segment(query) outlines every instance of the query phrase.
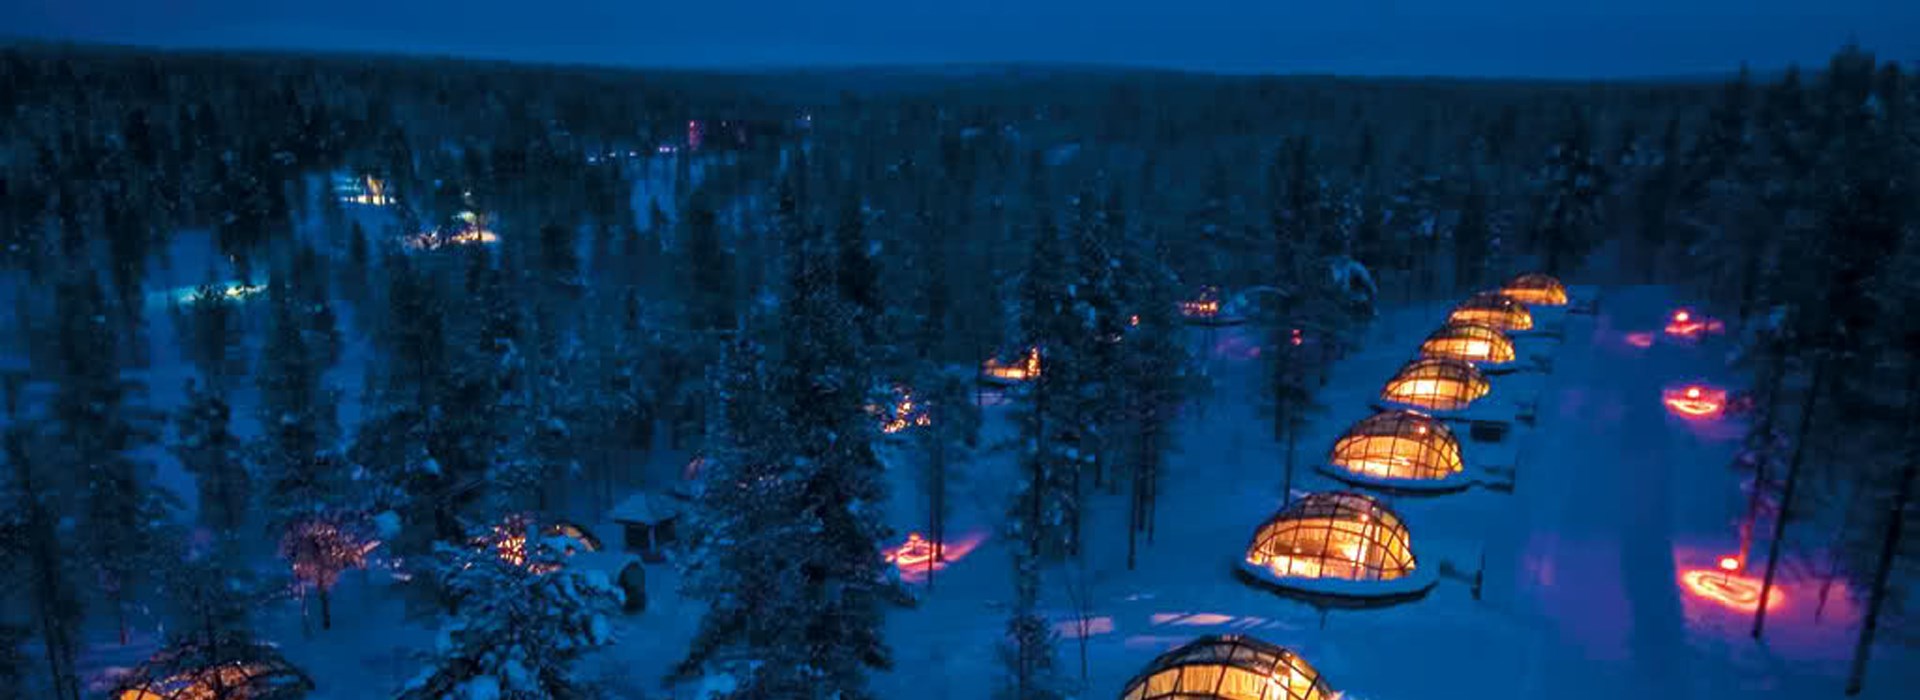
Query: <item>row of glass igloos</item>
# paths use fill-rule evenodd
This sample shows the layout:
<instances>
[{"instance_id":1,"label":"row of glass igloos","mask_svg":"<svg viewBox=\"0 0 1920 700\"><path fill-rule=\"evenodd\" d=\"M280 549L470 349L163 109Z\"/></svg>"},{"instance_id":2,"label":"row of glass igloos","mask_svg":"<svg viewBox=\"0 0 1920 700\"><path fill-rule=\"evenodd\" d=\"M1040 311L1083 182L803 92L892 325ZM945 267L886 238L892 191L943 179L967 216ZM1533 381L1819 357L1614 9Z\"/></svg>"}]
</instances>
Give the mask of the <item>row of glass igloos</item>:
<instances>
[{"instance_id":1,"label":"row of glass igloos","mask_svg":"<svg viewBox=\"0 0 1920 700\"><path fill-rule=\"evenodd\" d=\"M1527 305L1564 306L1569 302L1565 287L1551 276L1530 274L1515 277L1497 290L1476 294L1452 309L1444 325L1421 342L1418 358L1401 367L1378 395L1383 410L1352 425L1334 444L1322 470L1350 484L1409 490L1447 490L1465 486L1467 477L1460 444L1442 418L1460 416L1492 390L1480 369L1513 363L1517 357L1509 333L1532 331L1534 322ZM1342 594L1366 597L1366 582L1390 583L1413 574L1417 565L1403 520L1374 497L1353 490L1311 494L1285 507L1255 530L1242 567L1270 584L1314 590L1313 583L1334 583ZM1157 657L1125 686L1121 700L1330 700L1338 695L1304 659L1290 649L1242 635L1216 635L1199 638Z\"/></svg>"}]
</instances>

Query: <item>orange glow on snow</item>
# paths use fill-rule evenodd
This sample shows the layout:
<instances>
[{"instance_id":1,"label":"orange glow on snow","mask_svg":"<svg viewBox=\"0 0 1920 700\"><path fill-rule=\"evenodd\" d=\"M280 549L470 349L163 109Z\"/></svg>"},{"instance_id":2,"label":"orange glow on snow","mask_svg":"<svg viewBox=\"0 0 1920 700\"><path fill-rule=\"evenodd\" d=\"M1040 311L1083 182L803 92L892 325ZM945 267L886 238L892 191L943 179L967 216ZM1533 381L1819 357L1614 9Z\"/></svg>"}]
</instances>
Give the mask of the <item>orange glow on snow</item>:
<instances>
[{"instance_id":1,"label":"orange glow on snow","mask_svg":"<svg viewBox=\"0 0 1920 700\"><path fill-rule=\"evenodd\" d=\"M978 547L985 538L984 534L976 533L949 539L939 547L938 558L933 544L918 532L909 533L905 542L884 552L884 559L901 570L902 579L919 580L924 578L929 571L940 571L964 558Z\"/></svg>"},{"instance_id":2,"label":"orange glow on snow","mask_svg":"<svg viewBox=\"0 0 1920 700\"><path fill-rule=\"evenodd\" d=\"M1758 608L1762 582L1749 577L1733 575L1727 571L1703 569L1693 569L1682 572L1681 583L1694 595L1735 610L1752 611ZM1779 607L1784 601L1782 586L1775 585L1768 598L1768 610ZM1722 566L1733 557L1722 558Z\"/></svg>"},{"instance_id":3,"label":"orange glow on snow","mask_svg":"<svg viewBox=\"0 0 1920 700\"><path fill-rule=\"evenodd\" d=\"M1649 332L1633 332L1626 335L1625 339L1628 344L1640 348L1647 348L1651 347L1654 341L1654 335Z\"/></svg>"},{"instance_id":4,"label":"orange glow on snow","mask_svg":"<svg viewBox=\"0 0 1920 700\"><path fill-rule=\"evenodd\" d=\"M1690 385L1680 389L1669 389L1664 392L1663 400L1671 411L1684 417L1693 418L1708 418L1717 417L1724 409L1727 398L1727 391L1720 389L1716 389L1694 385Z\"/></svg>"},{"instance_id":5,"label":"orange glow on snow","mask_svg":"<svg viewBox=\"0 0 1920 700\"><path fill-rule=\"evenodd\" d=\"M933 559L933 546L918 533L910 533L904 544L885 555L888 560L903 568L924 564Z\"/></svg>"}]
</instances>

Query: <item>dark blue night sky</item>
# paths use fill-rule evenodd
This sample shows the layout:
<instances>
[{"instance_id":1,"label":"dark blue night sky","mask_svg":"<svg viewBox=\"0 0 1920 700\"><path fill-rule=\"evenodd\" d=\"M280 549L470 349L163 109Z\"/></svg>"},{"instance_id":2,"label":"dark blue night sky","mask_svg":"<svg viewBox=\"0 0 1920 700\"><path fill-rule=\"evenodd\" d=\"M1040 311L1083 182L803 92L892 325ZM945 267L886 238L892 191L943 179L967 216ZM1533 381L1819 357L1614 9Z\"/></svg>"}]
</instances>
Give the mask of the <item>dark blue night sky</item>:
<instances>
[{"instance_id":1,"label":"dark blue night sky","mask_svg":"<svg viewBox=\"0 0 1920 700\"><path fill-rule=\"evenodd\" d=\"M1138 64L1214 71L1562 77L1606 77L1719 73L1746 61L1759 69L1821 62L1850 38L1890 60L1920 59L1920 0L1855 0L1334 0L972 0L964 3L927 0L690 0L673 4L656 0L297 0L0 0L0 34L170 46L224 46L413 52L544 61L711 67L1018 61Z\"/></svg>"}]
</instances>

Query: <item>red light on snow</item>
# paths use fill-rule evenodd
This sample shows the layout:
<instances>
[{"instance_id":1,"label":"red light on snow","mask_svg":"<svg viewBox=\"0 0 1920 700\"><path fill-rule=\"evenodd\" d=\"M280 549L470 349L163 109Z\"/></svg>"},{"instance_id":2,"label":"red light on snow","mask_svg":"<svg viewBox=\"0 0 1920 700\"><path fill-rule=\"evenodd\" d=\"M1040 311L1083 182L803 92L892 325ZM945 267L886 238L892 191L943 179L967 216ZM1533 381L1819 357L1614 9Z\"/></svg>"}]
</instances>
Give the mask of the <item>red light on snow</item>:
<instances>
[{"instance_id":1,"label":"red light on snow","mask_svg":"<svg viewBox=\"0 0 1920 700\"><path fill-rule=\"evenodd\" d=\"M917 532L909 534L905 542L898 546L883 551L883 559L898 568L902 579L908 581L922 581L932 572L945 570L949 566L964 558L979 546L985 539L984 533L973 533L947 539L936 548L934 544Z\"/></svg>"},{"instance_id":2,"label":"red light on snow","mask_svg":"<svg viewBox=\"0 0 1920 700\"><path fill-rule=\"evenodd\" d=\"M1693 337L1708 333L1716 333L1724 330L1724 324L1719 320L1708 318L1696 318L1688 311L1683 310L1674 312L1670 321L1663 330L1670 335L1689 337Z\"/></svg>"},{"instance_id":3,"label":"red light on snow","mask_svg":"<svg viewBox=\"0 0 1920 700\"><path fill-rule=\"evenodd\" d=\"M1752 611L1759 607L1761 582L1749 577L1736 576L1724 571L1694 569L1685 571L1681 576L1682 584L1694 595L1735 610ZM1781 587L1776 584L1768 597L1767 609L1771 610L1783 603L1784 597ZM1723 564L1732 557L1722 559Z\"/></svg>"},{"instance_id":4,"label":"red light on snow","mask_svg":"<svg viewBox=\"0 0 1920 700\"><path fill-rule=\"evenodd\" d=\"M1664 403L1674 413L1691 418L1708 418L1718 416L1724 408L1727 398L1727 391L1694 385L1690 385L1681 389L1669 389L1664 392Z\"/></svg>"},{"instance_id":5,"label":"red light on snow","mask_svg":"<svg viewBox=\"0 0 1920 700\"><path fill-rule=\"evenodd\" d=\"M1653 333L1647 332L1635 332L1626 334L1625 339L1628 344L1640 348L1646 348L1651 347L1654 341L1654 337Z\"/></svg>"},{"instance_id":6,"label":"red light on snow","mask_svg":"<svg viewBox=\"0 0 1920 700\"><path fill-rule=\"evenodd\" d=\"M1729 556L1724 556L1719 559L1718 565L1722 571L1732 572L1738 571L1741 567L1741 563L1739 557Z\"/></svg>"},{"instance_id":7,"label":"red light on snow","mask_svg":"<svg viewBox=\"0 0 1920 700\"><path fill-rule=\"evenodd\" d=\"M1297 346L1303 345L1304 341L1303 332L1301 329L1292 329L1290 340L1291 344Z\"/></svg>"}]
</instances>

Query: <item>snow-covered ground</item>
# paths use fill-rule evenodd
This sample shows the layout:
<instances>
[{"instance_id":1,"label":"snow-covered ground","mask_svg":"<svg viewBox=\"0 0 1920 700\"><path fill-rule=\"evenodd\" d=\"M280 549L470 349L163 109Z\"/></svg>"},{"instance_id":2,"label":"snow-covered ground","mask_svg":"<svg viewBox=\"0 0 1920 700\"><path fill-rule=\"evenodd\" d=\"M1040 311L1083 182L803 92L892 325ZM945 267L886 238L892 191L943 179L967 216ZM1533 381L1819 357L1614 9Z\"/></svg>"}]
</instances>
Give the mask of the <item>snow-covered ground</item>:
<instances>
[{"instance_id":1,"label":"snow-covered ground","mask_svg":"<svg viewBox=\"0 0 1920 700\"><path fill-rule=\"evenodd\" d=\"M1540 398L1537 426L1516 425L1503 444L1465 443L1467 462L1519 466L1512 494L1475 487L1447 495L1382 497L1407 520L1420 565L1440 571L1440 583L1422 600L1386 608L1321 610L1241 583L1232 572L1254 528L1279 506L1285 456L1267 436L1250 328L1195 329L1194 341L1217 388L1187 410L1180 448L1166 469L1151 545L1142 540L1137 568L1126 570L1125 495L1098 495L1086 526L1086 563L1051 572L1044 605L1058 623L1060 670L1078 678L1084 649L1089 698L1112 697L1153 656L1202 634L1242 632L1297 649L1349 698L1383 700L1652 696L1785 698L1839 693L1860 608L1838 587L1818 622L1813 613L1818 580L1799 568L1786 569L1764 644L1748 638L1752 617L1687 593L1678 580L1683 569L1708 568L1736 547L1734 520L1744 503L1728 465L1739 426L1693 423L1668 415L1660 391L1678 380L1701 378L1731 384L1723 346L1629 343L1628 333L1656 331L1676 298L1659 288L1608 288L1599 315L1566 317L1563 336L1520 339L1522 354L1551 356L1554 371L1492 377L1494 400ZM1010 455L990 452L951 467L949 530L954 558L931 578L913 577L923 604L891 615L888 633L898 668L873 680L880 697L985 698L1003 671L996 655L1010 593L1009 555L997 530L1013 477ZM336 630L305 636L293 609L263 611L266 633L318 681L316 700L360 700L387 695L418 668L410 655L431 644L432 631L406 619L377 576L349 576L336 594ZM1445 316L1446 304L1392 308L1370 327L1361 350L1336 365L1319 398L1326 407L1301 439L1293 485L1298 492L1346 488L1313 468L1346 426L1368 415L1378 387ZM650 603L645 615L617 620L619 644L589 660L592 674L619 679L621 698L661 697L664 672L683 655L700 611L678 597L672 568L648 566ZM1877 650L1863 697L1897 697L1920 673L1913 651L1883 644ZM925 531L925 496L916 467L898 466L890 510L899 532ZM152 647L148 640L127 648L95 647L88 666L130 665ZM989 408L989 444L1007 431L1005 406ZM199 281L205 266L186 265L168 285ZM157 378L156 387L172 400L178 378ZM1484 570L1483 598L1474 600L1469 581ZM357 367L333 379L352 387ZM155 365L178 365L170 354Z\"/></svg>"},{"instance_id":2,"label":"snow-covered ground","mask_svg":"<svg viewBox=\"0 0 1920 700\"><path fill-rule=\"evenodd\" d=\"M1125 570L1125 497L1106 497L1091 524L1085 594L1076 593L1076 571L1056 572L1048 603L1059 621L1061 669L1079 675L1078 609L1085 609L1088 697L1113 697L1153 656L1203 633L1247 633L1297 649L1348 697L1381 700L1594 697L1792 697L1840 694L1859 607L1837 588L1820 623L1813 620L1814 579L1789 574L1780 586L1786 601L1773 610L1764 644L1747 637L1752 616L1691 595L1678 583L1681 569L1708 568L1736 546L1734 520L1743 502L1728 463L1738 431L1727 425L1702 427L1668 415L1660 401L1662 388L1685 377L1736 379L1724 369L1724 346L1629 345L1625 333L1657 329L1675 298L1658 287L1606 289L1600 315L1567 317L1563 340L1526 338L1524 348L1554 356L1554 372L1546 377L1495 377L1492 398L1537 391L1541 400L1537 427L1517 426L1505 445L1465 444L1468 461L1483 451L1518 451L1518 484L1511 495L1478 488L1447 495L1388 497L1408 522L1421 565L1453 569L1426 599L1389 608L1324 611L1241 584L1230 572L1256 525L1278 506L1284 458L1256 413L1257 368L1237 330L1212 333L1209 364L1220 388L1185 426L1184 448L1168 467L1154 544L1143 548L1136 570ZM990 539L937 576L921 609L895 614L890 632L899 668L875 681L882 697L984 698L1000 671L995 655L1009 589L1008 552ZM1368 415L1374 391L1442 319L1446 307L1432 304L1388 312L1370 331L1364 349L1339 364L1321 398L1328 407L1301 443L1300 465L1311 465L1350 423ZM1863 697L1902 697L1915 674L1912 651L1880 646ZM1338 489L1340 484L1303 467L1295 473L1295 490ZM991 511L956 518L955 531L989 530ZM1474 601L1468 582L1485 559L1483 599ZM969 466L970 470L1006 469L1005 458Z\"/></svg>"}]
</instances>

